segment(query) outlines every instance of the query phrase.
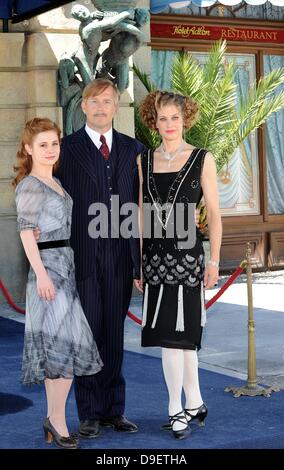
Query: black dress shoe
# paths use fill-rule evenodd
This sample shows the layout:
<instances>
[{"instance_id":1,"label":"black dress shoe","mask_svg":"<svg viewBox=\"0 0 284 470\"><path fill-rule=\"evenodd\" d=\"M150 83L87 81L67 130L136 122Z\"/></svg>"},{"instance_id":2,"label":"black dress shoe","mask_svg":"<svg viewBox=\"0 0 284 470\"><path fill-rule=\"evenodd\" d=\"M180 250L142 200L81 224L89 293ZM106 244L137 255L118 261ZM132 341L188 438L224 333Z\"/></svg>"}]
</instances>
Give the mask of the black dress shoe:
<instances>
[{"instance_id":1,"label":"black dress shoe","mask_svg":"<svg viewBox=\"0 0 284 470\"><path fill-rule=\"evenodd\" d=\"M182 410L176 414L168 417L171 425L172 432L175 438L179 440L189 437L191 430L188 425L187 420L185 416L184 410ZM185 425L185 427L179 430L174 430L173 427L176 421L177 422L178 422L184 425Z\"/></svg>"},{"instance_id":2,"label":"black dress shoe","mask_svg":"<svg viewBox=\"0 0 284 470\"><path fill-rule=\"evenodd\" d=\"M199 426L204 426L205 424L204 422L206 417L208 413L208 409L204 402L200 407L192 409L184 409L185 415L187 419L188 423L190 423L196 421ZM162 425L161 424L161 429L166 431L171 430L171 426L170 422ZM195 414L189 413L192 411L196 411L197 409L197 413Z\"/></svg>"},{"instance_id":3,"label":"black dress shoe","mask_svg":"<svg viewBox=\"0 0 284 470\"><path fill-rule=\"evenodd\" d=\"M79 436L84 439L92 439L97 437L101 434L100 427L100 421L97 419L88 419L90 420L81 421L79 427Z\"/></svg>"},{"instance_id":4,"label":"black dress shoe","mask_svg":"<svg viewBox=\"0 0 284 470\"><path fill-rule=\"evenodd\" d=\"M205 424L205 417L206 419L208 413L208 409L204 402L200 407L192 409L184 409L186 418L187 418L188 423L192 421L196 420L199 426L204 426ZM193 414L191 412L193 411L197 411L197 413Z\"/></svg>"},{"instance_id":5,"label":"black dress shoe","mask_svg":"<svg viewBox=\"0 0 284 470\"><path fill-rule=\"evenodd\" d=\"M138 431L138 427L133 423L128 420L123 416L119 416L117 417L113 417L101 418L99 423L103 426L108 427L113 427L116 431L133 433Z\"/></svg>"}]
</instances>

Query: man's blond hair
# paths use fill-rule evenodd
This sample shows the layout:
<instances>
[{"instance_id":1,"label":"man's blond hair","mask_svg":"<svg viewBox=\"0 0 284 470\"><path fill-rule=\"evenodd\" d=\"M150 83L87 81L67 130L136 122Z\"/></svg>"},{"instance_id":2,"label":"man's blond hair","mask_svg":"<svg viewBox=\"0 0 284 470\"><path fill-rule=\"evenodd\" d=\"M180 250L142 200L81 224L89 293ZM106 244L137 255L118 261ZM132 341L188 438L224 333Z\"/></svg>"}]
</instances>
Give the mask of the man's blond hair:
<instances>
[{"instance_id":1,"label":"man's blond hair","mask_svg":"<svg viewBox=\"0 0 284 470\"><path fill-rule=\"evenodd\" d=\"M105 90L110 87L113 89L116 103L118 103L120 97L120 93L116 85L111 81L107 79L103 78L98 78L89 83L84 89L82 95L83 100L87 100L88 98L100 95Z\"/></svg>"}]
</instances>

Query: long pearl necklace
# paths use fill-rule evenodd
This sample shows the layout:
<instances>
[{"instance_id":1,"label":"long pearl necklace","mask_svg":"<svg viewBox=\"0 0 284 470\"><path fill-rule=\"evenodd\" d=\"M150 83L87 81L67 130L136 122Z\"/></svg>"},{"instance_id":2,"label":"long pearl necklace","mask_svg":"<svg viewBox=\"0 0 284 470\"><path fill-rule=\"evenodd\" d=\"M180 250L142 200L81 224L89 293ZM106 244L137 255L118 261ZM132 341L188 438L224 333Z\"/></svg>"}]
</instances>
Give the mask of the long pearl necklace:
<instances>
[{"instance_id":1,"label":"long pearl necklace","mask_svg":"<svg viewBox=\"0 0 284 470\"><path fill-rule=\"evenodd\" d=\"M180 152L185 148L186 144L186 143L183 139L180 145L174 152L170 152L166 151L163 144L162 143L158 149L162 154L164 158L168 161L168 167L170 167L171 163Z\"/></svg>"}]
</instances>

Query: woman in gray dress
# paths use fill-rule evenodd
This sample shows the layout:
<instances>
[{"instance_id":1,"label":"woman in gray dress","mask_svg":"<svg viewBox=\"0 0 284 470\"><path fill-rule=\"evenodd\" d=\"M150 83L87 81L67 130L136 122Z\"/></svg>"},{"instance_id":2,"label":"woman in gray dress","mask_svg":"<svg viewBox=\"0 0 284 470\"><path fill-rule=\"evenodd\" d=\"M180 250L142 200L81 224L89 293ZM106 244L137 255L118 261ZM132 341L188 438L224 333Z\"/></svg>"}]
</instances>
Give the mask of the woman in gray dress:
<instances>
[{"instance_id":1,"label":"woman in gray dress","mask_svg":"<svg viewBox=\"0 0 284 470\"><path fill-rule=\"evenodd\" d=\"M27 384L40 383L44 382L47 400L47 417L44 422L44 431L47 442L55 441L58 446L66 448L75 448L79 445L76 436L69 434L65 418L65 405L74 375L91 375L100 371L103 365L98 352L96 344L80 303L75 282L73 252L69 242L71 227L72 199L53 175L53 171L59 158L60 148L60 130L57 125L48 119L35 118L26 123L17 155L18 160L17 175L13 181L16 188L17 222L24 249L30 263L26 294L26 315L22 375L22 383ZM33 231L38 228L41 233L37 244Z\"/></svg>"}]
</instances>

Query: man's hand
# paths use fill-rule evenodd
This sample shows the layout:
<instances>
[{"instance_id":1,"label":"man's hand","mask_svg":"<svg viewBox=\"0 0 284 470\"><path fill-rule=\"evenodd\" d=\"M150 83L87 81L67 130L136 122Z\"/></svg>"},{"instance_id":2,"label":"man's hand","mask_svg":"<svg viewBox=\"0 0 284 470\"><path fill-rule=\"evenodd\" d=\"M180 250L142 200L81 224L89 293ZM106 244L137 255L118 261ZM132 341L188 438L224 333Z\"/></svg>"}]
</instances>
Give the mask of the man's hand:
<instances>
[{"instance_id":1,"label":"man's hand","mask_svg":"<svg viewBox=\"0 0 284 470\"><path fill-rule=\"evenodd\" d=\"M137 280L139 279L134 279L134 284L137 289L142 293L143 293L143 280L141 279Z\"/></svg>"}]
</instances>

